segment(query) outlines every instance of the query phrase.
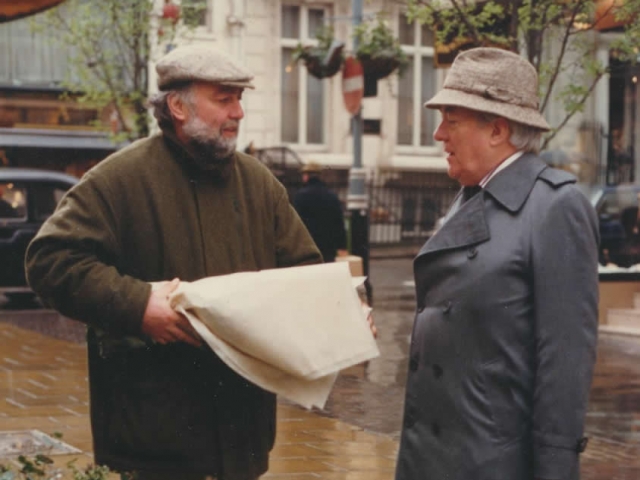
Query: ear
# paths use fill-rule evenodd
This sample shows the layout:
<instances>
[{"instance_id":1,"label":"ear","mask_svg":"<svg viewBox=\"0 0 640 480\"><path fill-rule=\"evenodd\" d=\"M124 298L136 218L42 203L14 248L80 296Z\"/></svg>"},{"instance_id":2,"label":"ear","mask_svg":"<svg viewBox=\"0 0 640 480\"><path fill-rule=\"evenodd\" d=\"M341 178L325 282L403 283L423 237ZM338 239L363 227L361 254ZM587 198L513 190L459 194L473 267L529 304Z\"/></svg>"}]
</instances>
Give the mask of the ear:
<instances>
[{"instance_id":1,"label":"ear","mask_svg":"<svg viewBox=\"0 0 640 480\"><path fill-rule=\"evenodd\" d=\"M175 120L182 122L186 121L187 117L187 113L188 107L184 102L180 95L173 92L168 95L167 101L167 105L171 114Z\"/></svg>"},{"instance_id":2,"label":"ear","mask_svg":"<svg viewBox=\"0 0 640 480\"><path fill-rule=\"evenodd\" d=\"M499 117L493 122L493 126L491 134L490 143L493 146L499 146L503 144L508 143L510 138L511 134L508 121L506 119Z\"/></svg>"}]
</instances>

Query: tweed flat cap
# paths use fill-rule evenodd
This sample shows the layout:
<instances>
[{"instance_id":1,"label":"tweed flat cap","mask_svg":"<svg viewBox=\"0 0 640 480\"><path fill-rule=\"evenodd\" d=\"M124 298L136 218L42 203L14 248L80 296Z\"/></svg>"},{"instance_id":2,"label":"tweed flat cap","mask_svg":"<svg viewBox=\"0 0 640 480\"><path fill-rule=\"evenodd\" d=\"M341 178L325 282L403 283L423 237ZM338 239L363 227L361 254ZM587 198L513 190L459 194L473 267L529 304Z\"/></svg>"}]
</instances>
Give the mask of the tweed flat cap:
<instances>
[{"instance_id":1,"label":"tweed flat cap","mask_svg":"<svg viewBox=\"0 0 640 480\"><path fill-rule=\"evenodd\" d=\"M539 111L538 88L538 79L536 70L526 59L512 52L495 48L480 47L468 50L461 53L456 57L447 75L442 89L424 105L428 108L438 108L446 106L456 106L503 117L518 123L530 126L547 132L551 128Z\"/></svg>"},{"instance_id":2,"label":"tweed flat cap","mask_svg":"<svg viewBox=\"0 0 640 480\"><path fill-rule=\"evenodd\" d=\"M254 77L248 69L234 62L231 58L208 45L188 45L175 48L159 60L156 65L156 69L158 76L158 89L166 90L178 84L195 81L204 81L229 86L245 88L255 88L252 82Z\"/></svg>"},{"instance_id":3,"label":"tweed flat cap","mask_svg":"<svg viewBox=\"0 0 640 480\"><path fill-rule=\"evenodd\" d=\"M300 171L303 173L321 173L323 170L323 166L313 161L303 165Z\"/></svg>"}]
</instances>

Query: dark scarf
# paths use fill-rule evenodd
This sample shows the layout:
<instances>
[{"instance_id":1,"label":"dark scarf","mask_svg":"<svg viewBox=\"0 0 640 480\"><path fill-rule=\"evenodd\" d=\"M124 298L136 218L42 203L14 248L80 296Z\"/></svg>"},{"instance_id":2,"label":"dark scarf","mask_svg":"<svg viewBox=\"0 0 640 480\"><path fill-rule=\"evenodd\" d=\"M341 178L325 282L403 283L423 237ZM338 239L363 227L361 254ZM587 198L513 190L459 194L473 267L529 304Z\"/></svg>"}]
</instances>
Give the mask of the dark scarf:
<instances>
[{"instance_id":1,"label":"dark scarf","mask_svg":"<svg viewBox=\"0 0 640 480\"><path fill-rule=\"evenodd\" d=\"M206 174L208 176L224 183L229 179L234 169L235 159L235 154L232 154L228 162L212 162L205 158L196 154L190 147L179 140L174 129L162 128L163 136L168 147L171 151L180 161L186 165L188 169L194 173Z\"/></svg>"}]
</instances>

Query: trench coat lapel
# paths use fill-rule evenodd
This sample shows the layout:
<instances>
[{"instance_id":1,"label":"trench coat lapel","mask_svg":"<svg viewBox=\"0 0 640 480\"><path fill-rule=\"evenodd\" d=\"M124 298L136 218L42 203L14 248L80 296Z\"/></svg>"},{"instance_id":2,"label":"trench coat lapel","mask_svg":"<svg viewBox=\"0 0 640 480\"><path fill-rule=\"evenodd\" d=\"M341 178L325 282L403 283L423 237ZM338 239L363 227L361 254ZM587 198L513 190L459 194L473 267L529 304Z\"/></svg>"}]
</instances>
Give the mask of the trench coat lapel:
<instances>
[{"instance_id":1,"label":"trench coat lapel","mask_svg":"<svg viewBox=\"0 0 640 480\"><path fill-rule=\"evenodd\" d=\"M485 203L485 196L489 195L501 207L513 213L519 211L524 204L539 175L547 166L544 161L532 154L526 154L495 176L480 193L468 200L425 244L419 252L416 258L426 254L438 251L461 248L486 241L491 238L491 233L486 220Z\"/></svg>"},{"instance_id":2,"label":"trench coat lapel","mask_svg":"<svg viewBox=\"0 0 640 480\"><path fill-rule=\"evenodd\" d=\"M437 251L460 248L485 241L491 237L485 217L483 191L468 200L451 218L450 217L437 233L428 240L418 254L418 256Z\"/></svg>"}]
</instances>

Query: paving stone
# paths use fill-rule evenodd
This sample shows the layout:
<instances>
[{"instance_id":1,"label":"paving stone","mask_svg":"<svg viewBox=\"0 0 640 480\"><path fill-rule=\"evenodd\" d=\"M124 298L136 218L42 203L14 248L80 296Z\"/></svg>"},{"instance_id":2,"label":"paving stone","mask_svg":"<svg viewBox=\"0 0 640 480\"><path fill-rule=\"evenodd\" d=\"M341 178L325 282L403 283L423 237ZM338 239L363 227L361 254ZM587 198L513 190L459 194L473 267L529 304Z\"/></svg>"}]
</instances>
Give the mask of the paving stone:
<instances>
[{"instance_id":1,"label":"paving stone","mask_svg":"<svg viewBox=\"0 0 640 480\"><path fill-rule=\"evenodd\" d=\"M406 259L372 261L371 275L374 286L374 317L380 333L378 341L382 356L340 373L325 409L306 410L281 399L278 404L278 426L276 444L272 453L270 471L264 476L265 480L296 480L315 479L338 480L388 480L392 478L400 433L407 365L408 340L413 323L414 293L411 285L411 261ZM91 462L91 436L89 423L87 370L84 326L49 311L9 312L0 311L0 430L38 429L48 434L61 431L65 442L82 450L76 458L85 465ZM640 338L627 338L611 334L600 334L598 354L585 430L591 441L581 458L582 480L636 480L640 478Z\"/></svg>"}]
</instances>

